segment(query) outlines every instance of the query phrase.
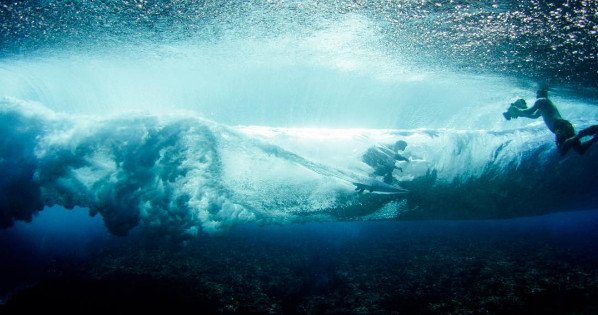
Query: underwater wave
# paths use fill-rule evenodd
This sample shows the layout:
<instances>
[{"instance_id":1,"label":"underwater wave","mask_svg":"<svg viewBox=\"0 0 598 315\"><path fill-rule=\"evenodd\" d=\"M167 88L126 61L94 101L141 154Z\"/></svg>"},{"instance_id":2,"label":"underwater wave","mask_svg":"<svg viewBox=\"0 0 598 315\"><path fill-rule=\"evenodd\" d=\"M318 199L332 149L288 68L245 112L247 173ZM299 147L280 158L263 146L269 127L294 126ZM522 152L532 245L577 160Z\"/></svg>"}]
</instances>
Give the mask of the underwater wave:
<instances>
[{"instance_id":1,"label":"underwater wave","mask_svg":"<svg viewBox=\"0 0 598 315\"><path fill-rule=\"evenodd\" d=\"M279 224L314 221L401 219L487 219L525 216L592 207L598 202L595 192L598 187L596 150L591 150L584 156L571 155L561 159L553 146L552 134L539 126L507 131L409 130L327 129L254 127L230 127L185 113L160 117L147 114L133 114L103 118L55 113L39 104L6 97L0 104L0 225L7 228L17 220L31 221L35 214L46 206L59 205L71 210L75 206L88 208L91 215L101 215L108 230L115 235L125 235L139 224L148 234L176 239L185 239L203 231L212 232L242 223ZM400 140L408 143L404 154L410 160L399 162L401 168L393 171L394 184L387 185L364 160L364 154L371 147L392 144ZM409 190L405 193L356 192L354 183Z\"/></svg>"}]
</instances>

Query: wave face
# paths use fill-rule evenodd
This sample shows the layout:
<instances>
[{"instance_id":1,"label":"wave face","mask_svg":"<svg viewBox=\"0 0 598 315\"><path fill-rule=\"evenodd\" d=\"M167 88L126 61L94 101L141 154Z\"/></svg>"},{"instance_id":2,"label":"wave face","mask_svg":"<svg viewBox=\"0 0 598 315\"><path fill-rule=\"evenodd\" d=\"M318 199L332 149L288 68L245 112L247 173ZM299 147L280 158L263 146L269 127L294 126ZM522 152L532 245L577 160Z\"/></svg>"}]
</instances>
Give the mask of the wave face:
<instances>
[{"instance_id":1,"label":"wave face","mask_svg":"<svg viewBox=\"0 0 598 315\"><path fill-rule=\"evenodd\" d=\"M57 114L37 104L6 98L0 105L0 161L2 198L0 204L0 222L5 228L17 220L28 220L45 206L59 205L71 209L76 206L89 208L91 215L100 214L111 234L122 235L139 225L150 234L177 239L189 237L201 230L210 232L241 223L279 224L312 221L394 219L491 219L543 214L550 212L593 207L598 201L595 192L598 187L596 156L598 152L593 150L583 157L560 158L554 148L552 135L540 126L502 132L445 130L385 130L251 127L229 127L189 115L162 116L133 115L104 118ZM401 162L402 171L394 170L395 178L409 193L383 194L355 191L354 182L384 186L363 157L369 148L394 143L401 139L409 144L403 153L411 162Z\"/></svg>"},{"instance_id":2,"label":"wave face","mask_svg":"<svg viewBox=\"0 0 598 315\"><path fill-rule=\"evenodd\" d=\"M505 121L500 113L517 98L533 99L536 88L548 88L562 115L580 129L597 123L597 2L587 1L389 1L201 1L37 1L0 3L0 227L11 226L15 220L30 221L37 212L51 205L88 208L91 215L101 215L107 228L115 235L124 235L137 226L155 235L184 240L201 230L210 232L243 223L279 224L312 221L395 219L496 219L596 207L596 148L581 156L557 157L551 134L540 121L521 119ZM390 176L363 159L369 149L388 147L400 140L406 141L408 162L399 162ZM380 191L356 193L354 183L374 184Z\"/></svg>"}]
</instances>

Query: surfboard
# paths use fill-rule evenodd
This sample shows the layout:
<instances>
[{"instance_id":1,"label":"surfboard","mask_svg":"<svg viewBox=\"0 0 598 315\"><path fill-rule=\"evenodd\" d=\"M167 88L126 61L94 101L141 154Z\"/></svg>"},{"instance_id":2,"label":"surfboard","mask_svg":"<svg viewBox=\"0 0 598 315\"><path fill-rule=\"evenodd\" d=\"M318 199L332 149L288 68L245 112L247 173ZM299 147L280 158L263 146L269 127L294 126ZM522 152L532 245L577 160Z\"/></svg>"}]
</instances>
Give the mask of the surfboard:
<instances>
[{"instance_id":1,"label":"surfboard","mask_svg":"<svg viewBox=\"0 0 598 315\"><path fill-rule=\"evenodd\" d=\"M381 182L378 183L374 181L368 184L353 182L351 183L356 186L355 191L362 194L366 190L371 193L394 194L404 194L409 192L409 191L399 187L395 187Z\"/></svg>"}]
</instances>

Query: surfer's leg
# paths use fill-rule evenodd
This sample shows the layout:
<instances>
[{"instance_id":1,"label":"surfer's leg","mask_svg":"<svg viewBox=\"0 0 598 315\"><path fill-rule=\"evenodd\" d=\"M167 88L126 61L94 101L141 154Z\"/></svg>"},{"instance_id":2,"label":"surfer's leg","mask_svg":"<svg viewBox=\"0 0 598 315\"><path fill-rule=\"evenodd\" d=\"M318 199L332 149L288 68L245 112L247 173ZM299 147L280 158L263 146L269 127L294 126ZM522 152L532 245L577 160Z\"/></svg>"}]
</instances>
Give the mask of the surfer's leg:
<instances>
[{"instance_id":1,"label":"surfer's leg","mask_svg":"<svg viewBox=\"0 0 598 315\"><path fill-rule=\"evenodd\" d=\"M392 172L388 173L384 176L384 183L389 184L389 185L393 183L394 178L393 177Z\"/></svg>"},{"instance_id":2,"label":"surfer's leg","mask_svg":"<svg viewBox=\"0 0 598 315\"><path fill-rule=\"evenodd\" d=\"M594 125L580 131L576 136L577 139L580 139L584 137L598 134L598 125Z\"/></svg>"},{"instance_id":3,"label":"surfer's leg","mask_svg":"<svg viewBox=\"0 0 598 315\"><path fill-rule=\"evenodd\" d=\"M557 142L557 147L560 155L563 156L572 148L576 148L574 149L579 153L580 142L576 137L572 137L564 141L559 145L558 139Z\"/></svg>"},{"instance_id":4,"label":"surfer's leg","mask_svg":"<svg viewBox=\"0 0 598 315\"><path fill-rule=\"evenodd\" d=\"M585 142L574 148L580 155L585 153L597 140L598 142L598 134L591 139Z\"/></svg>"},{"instance_id":5,"label":"surfer's leg","mask_svg":"<svg viewBox=\"0 0 598 315\"><path fill-rule=\"evenodd\" d=\"M580 154L584 154L594 142L598 141L598 125L594 125L580 131L576 136L566 140L563 146L567 146L572 147ZM592 139L583 143L580 141L582 138L593 135L595 136Z\"/></svg>"}]
</instances>

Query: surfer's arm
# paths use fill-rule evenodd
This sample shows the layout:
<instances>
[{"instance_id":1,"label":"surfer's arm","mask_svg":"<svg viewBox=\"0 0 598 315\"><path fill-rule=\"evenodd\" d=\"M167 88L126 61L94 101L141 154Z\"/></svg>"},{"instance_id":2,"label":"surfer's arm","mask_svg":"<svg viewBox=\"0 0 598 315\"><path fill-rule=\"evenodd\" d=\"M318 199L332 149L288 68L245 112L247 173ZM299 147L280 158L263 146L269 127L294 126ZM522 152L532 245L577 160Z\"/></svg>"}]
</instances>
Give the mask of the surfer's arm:
<instances>
[{"instance_id":1,"label":"surfer's arm","mask_svg":"<svg viewBox=\"0 0 598 315\"><path fill-rule=\"evenodd\" d=\"M540 111L537 111L534 113L527 117L534 119L541 117L542 115Z\"/></svg>"},{"instance_id":2,"label":"surfer's arm","mask_svg":"<svg viewBox=\"0 0 598 315\"><path fill-rule=\"evenodd\" d=\"M400 161L411 162L408 160L410 159L399 154L395 154L395 160Z\"/></svg>"},{"instance_id":3,"label":"surfer's arm","mask_svg":"<svg viewBox=\"0 0 598 315\"><path fill-rule=\"evenodd\" d=\"M517 117L524 117L534 119L538 118L542 115L540 110L539 109L539 105L537 101L531 108L525 109L520 109L514 106L508 109L512 117L516 118Z\"/></svg>"},{"instance_id":4,"label":"surfer's arm","mask_svg":"<svg viewBox=\"0 0 598 315\"><path fill-rule=\"evenodd\" d=\"M526 112L528 110L524 111L521 111L521 113L518 113L519 117L524 117L534 119L536 119L542 116L542 114L540 110L537 110L533 112L532 112L530 108L530 111Z\"/></svg>"}]
</instances>

